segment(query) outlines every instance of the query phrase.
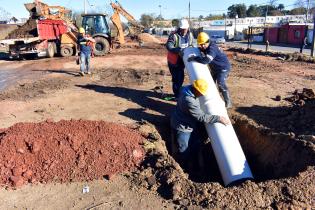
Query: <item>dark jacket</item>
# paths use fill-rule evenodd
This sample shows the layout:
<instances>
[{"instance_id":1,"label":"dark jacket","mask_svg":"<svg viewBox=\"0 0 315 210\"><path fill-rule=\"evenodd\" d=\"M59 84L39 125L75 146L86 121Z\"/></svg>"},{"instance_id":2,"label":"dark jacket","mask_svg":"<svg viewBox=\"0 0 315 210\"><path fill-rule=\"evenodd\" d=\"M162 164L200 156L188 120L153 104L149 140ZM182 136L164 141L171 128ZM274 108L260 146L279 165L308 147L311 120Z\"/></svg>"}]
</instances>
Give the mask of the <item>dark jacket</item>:
<instances>
[{"instance_id":1,"label":"dark jacket","mask_svg":"<svg viewBox=\"0 0 315 210\"><path fill-rule=\"evenodd\" d=\"M183 86L180 91L180 95L179 95L176 108L174 113L172 114L171 119L171 127L177 130L179 130L185 132L192 132L196 127L199 123L197 122L204 123L214 123L218 122L220 116L207 114L202 111L200 107L200 103L199 101L195 96L193 92L193 88L192 85L188 85L190 86Z\"/></svg>"},{"instance_id":2,"label":"dark jacket","mask_svg":"<svg viewBox=\"0 0 315 210\"><path fill-rule=\"evenodd\" d=\"M204 52L202 53L205 54L201 57L198 57L197 56L196 61L204 64L209 64L212 70L216 71L225 70L229 70L231 69L231 65L225 53L221 50L218 47L214 42L211 42Z\"/></svg>"}]
</instances>

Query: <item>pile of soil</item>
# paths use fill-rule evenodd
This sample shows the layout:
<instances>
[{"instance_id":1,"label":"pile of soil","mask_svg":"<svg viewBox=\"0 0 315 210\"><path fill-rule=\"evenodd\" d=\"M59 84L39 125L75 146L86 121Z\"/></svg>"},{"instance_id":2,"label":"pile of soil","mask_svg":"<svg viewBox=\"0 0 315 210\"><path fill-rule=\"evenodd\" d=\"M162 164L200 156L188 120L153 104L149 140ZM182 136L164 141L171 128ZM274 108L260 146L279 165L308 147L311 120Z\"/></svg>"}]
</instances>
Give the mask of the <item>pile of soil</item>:
<instances>
[{"instance_id":1,"label":"pile of soil","mask_svg":"<svg viewBox=\"0 0 315 210\"><path fill-rule=\"evenodd\" d=\"M9 33L18 28L18 25L14 24L0 24L0 39L5 39L5 38Z\"/></svg>"},{"instance_id":2,"label":"pile of soil","mask_svg":"<svg viewBox=\"0 0 315 210\"><path fill-rule=\"evenodd\" d=\"M138 37L139 41L147 43L161 43L161 41L153 36L147 33L142 33L138 35Z\"/></svg>"},{"instance_id":3,"label":"pile of soil","mask_svg":"<svg viewBox=\"0 0 315 210\"><path fill-rule=\"evenodd\" d=\"M6 38L7 39L11 39L26 38L30 38L38 36L37 25L36 20L34 19L29 19L26 23L17 29L11 32Z\"/></svg>"},{"instance_id":4,"label":"pile of soil","mask_svg":"<svg viewBox=\"0 0 315 210\"><path fill-rule=\"evenodd\" d=\"M315 100L315 95L313 90L312 89L304 88L301 90L296 89L292 94L293 95L284 99L292 103L293 106L299 106L299 107L303 106L307 103L310 103L314 98Z\"/></svg>"},{"instance_id":5,"label":"pile of soil","mask_svg":"<svg viewBox=\"0 0 315 210\"><path fill-rule=\"evenodd\" d=\"M283 99L290 102L290 104L276 107L264 107L256 105L252 107L241 107L237 108L238 112L245 114L256 121L259 124L269 129L272 129L277 132L287 133L294 137L297 136L306 136L315 136L315 95L312 89L303 88L302 90L296 90L292 92L292 95ZM281 101L282 97L279 95L272 99L277 101Z\"/></svg>"},{"instance_id":6,"label":"pile of soil","mask_svg":"<svg viewBox=\"0 0 315 210\"><path fill-rule=\"evenodd\" d=\"M6 186L10 186L18 187L29 182L33 183L38 182L44 183L49 182L59 182L80 181L98 179L105 177L110 178L117 173L131 170L142 161L144 152L139 144L143 142L143 137L137 132L122 125L100 121L92 121L76 120L66 121L65 120L58 122L26 123L19 123L7 129L0 131L0 184Z\"/></svg>"},{"instance_id":7,"label":"pile of soil","mask_svg":"<svg viewBox=\"0 0 315 210\"><path fill-rule=\"evenodd\" d=\"M9 99L14 100L25 100L27 99L39 97L44 95L48 92L59 90L69 86L69 81L68 79L60 78L51 78L49 79L41 80L31 83L22 83L18 86L1 92L0 95L0 101Z\"/></svg>"}]
</instances>

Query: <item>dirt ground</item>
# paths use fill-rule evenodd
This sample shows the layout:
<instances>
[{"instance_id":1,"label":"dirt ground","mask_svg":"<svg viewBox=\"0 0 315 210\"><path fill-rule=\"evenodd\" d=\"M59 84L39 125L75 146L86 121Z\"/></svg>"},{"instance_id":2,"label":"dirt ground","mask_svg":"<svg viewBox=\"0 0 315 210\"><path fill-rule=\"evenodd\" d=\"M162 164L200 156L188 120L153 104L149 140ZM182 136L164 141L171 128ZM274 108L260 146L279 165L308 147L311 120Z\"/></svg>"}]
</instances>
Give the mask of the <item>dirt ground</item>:
<instances>
[{"instance_id":1,"label":"dirt ground","mask_svg":"<svg viewBox=\"0 0 315 210\"><path fill-rule=\"evenodd\" d=\"M49 138L49 133L59 132L65 124L83 121L94 124L112 123L121 129L121 133L115 135L118 143L128 142L128 138L118 137L124 136L123 131L130 129L139 134L144 139L140 143L146 154L138 166L115 172L114 176L108 179L106 170L92 162L86 161L96 169L83 171L90 176L77 176L76 180L62 179L55 171L59 167L66 171L67 167L56 165L41 183L33 182L23 176L27 171L22 170L23 181L19 187L13 190L14 180L1 175L2 183L0 209L176 209L229 208L263 209L315 208L315 100L312 96L291 101L285 100L304 88L315 90L315 65L304 62L290 62L264 56L235 53L226 51L232 63L232 71L228 81L234 105L229 114L255 178L234 186L224 187L209 142L204 143L202 151L205 161L203 171L197 174L182 168L176 161L176 155L171 154L169 119L170 114L176 103L161 99L171 93L171 79L166 62L166 51L163 45L144 43L143 47L132 45L115 50L109 56L93 58L93 75L82 77L78 76L78 67L75 63L75 58L60 58L20 61L0 61L0 130L1 159L0 169L9 168L6 161L19 166L19 159L13 160L6 159L4 147L14 149L11 141L23 142L23 139L31 139L45 145ZM19 126L27 126L25 137L18 140ZM50 130L41 141L38 131L42 127ZM76 134L79 128L85 129L80 123L65 133ZM60 154L58 150L49 150L50 147L41 146L44 151L56 151L55 157ZM57 142L65 136L54 134ZM11 169L6 173L13 175L17 170ZM34 173L37 179L41 179L40 173ZM115 153L114 157L121 158L122 154ZM34 155L30 145L30 155ZM100 131L108 132L105 127ZM188 77L184 82L188 85ZM40 160L41 165L46 161Z\"/></svg>"}]
</instances>

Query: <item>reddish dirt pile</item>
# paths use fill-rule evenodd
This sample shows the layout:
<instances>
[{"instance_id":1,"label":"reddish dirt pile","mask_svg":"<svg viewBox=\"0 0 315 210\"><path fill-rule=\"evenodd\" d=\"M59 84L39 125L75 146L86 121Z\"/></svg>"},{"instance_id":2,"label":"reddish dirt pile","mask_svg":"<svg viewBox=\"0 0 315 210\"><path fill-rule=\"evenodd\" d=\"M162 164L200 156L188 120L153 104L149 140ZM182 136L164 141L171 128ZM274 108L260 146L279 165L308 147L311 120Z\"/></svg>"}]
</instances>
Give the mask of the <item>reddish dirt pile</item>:
<instances>
[{"instance_id":1,"label":"reddish dirt pile","mask_svg":"<svg viewBox=\"0 0 315 210\"><path fill-rule=\"evenodd\" d=\"M143 42L152 43L161 43L161 41L153 36L147 33L142 33L138 35L138 39Z\"/></svg>"},{"instance_id":2,"label":"reddish dirt pile","mask_svg":"<svg viewBox=\"0 0 315 210\"><path fill-rule=\"evenodd\" d=\"M27 123L19 123L7 129L0 131L0 183L5 186L11 186L18 187L29 182L40 182L44 183L53 181L58 182L80 181L98 179L104 177L110 178L117 173L131 170L142 161L144 152L139 144L143 142L143 137L138 133L124 126L102 121L88 121L78 120L64 121L57 122Z\"/></svg>"}]
</instances>

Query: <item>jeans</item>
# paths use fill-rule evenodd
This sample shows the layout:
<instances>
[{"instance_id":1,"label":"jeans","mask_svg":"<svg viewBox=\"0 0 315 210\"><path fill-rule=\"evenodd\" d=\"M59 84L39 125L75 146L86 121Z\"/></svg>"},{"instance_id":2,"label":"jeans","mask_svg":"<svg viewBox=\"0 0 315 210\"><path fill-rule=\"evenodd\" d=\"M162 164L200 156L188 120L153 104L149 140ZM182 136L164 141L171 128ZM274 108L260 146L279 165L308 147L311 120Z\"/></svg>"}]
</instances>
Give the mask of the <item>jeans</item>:
<instances>
[{"instance_id":1,"label":"jeans","mask_svg":"<svg viewBox=\"0 0 315 210\"><path fill-rule=\"evenodd\" d=\"M185 132L177 130L172 128L172 137L174 142L177 142L179 154L180 154L180 158L182 163L187 163L187 162L193 154L195 154L199 152L200 144L201 140L200 135L197 134L199 133L197 130L192 132Z\"/></svg>"},{"instance_id":2,"label":"jeans","mask_svg":"<svg viewBox=\"0 0 315 210\"><path fill-rule=\"evenodd\" d=\"M212 70L212 76L214 80L218 85L218 87L221 92L225 92L228 91L228 88L226 84L226 81L228 77L230 70Z\"/></svg>"},{"instance_id":3,"label":"jeans","mask_svg":"<svg viewBox=\"0 0 315 210\"><path fill-rule=\"evenodd\" d=\"M183 84L184 80L184 70L185 66L183 65L175 65L168 63L168 65L170 72L172 76L172 87L174 95L177 98L179 94L179 91Z\"/></svg>"},{"instance_id":4,"label":"jeans","mask_svg":"<svg viewBox=\"0 0 315 210\"><path fill-rule=\"evenodd\" d=\"M80 53L80 59L81 63L80 66L80 71L83 72L89 72L90 70L90 64L91 56L90 54Z\"/></svg>"}]
</instances>

